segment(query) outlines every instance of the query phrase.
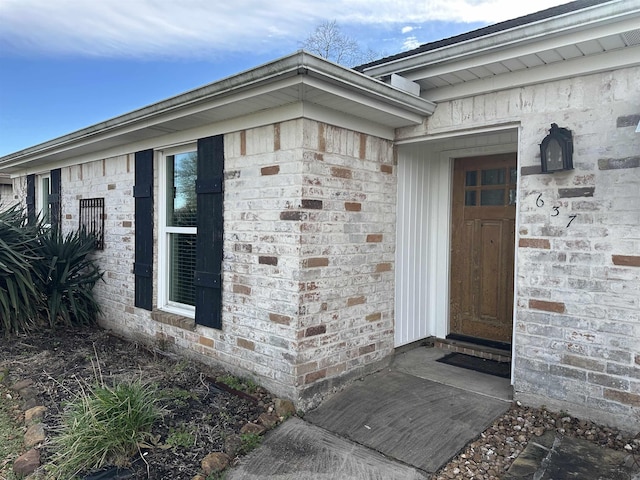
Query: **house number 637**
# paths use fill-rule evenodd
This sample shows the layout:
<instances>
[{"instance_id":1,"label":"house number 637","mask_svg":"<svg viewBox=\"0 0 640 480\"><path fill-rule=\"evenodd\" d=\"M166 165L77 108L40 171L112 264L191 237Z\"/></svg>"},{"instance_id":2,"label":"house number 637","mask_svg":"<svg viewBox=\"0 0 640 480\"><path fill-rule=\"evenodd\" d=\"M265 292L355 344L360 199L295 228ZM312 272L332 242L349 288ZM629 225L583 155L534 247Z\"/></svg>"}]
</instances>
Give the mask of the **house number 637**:
<instances>
[{"instance_id":1,"label":"house number 637","mask_svg":"<svg viewBox=\"0 0 640 480\"><path fill-rule=\"evenodd\" d=\"M542 197L542 192L536 197L536 206L540 208L544 207L545 203ZM551 217L556 217L560 215L560 206L554 206L550 208L552 209ZM570 214L569 217L569 221L566 226L566 228L569 228L574 220L577 218L577 214Z\"/></svg>"}]
</instances>

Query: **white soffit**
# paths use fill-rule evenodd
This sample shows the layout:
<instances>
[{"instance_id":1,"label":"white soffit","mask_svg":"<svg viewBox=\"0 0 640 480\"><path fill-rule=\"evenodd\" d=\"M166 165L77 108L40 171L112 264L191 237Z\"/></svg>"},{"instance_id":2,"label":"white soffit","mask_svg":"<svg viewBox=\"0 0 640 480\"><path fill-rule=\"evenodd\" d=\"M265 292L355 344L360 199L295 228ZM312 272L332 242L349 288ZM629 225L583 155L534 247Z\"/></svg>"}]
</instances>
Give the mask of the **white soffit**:
<instances>
[{"instance_id":1,"label":"white soffit","mask_svg":"<svg viewBox=\"0 0 640 480\"><path fill-rule=\"evenodd\" d=\"M621 0L602 4L491 34L393 60L364 69L364 73L385 80L391 75L397 74L420 85L422 96L435 102L497 90L502 84L513 87L562 78L570 75L594 73L608 69L640 65L640 55L637 48L640 44L640 0ZM603 55L614 50L616 55ZM572 66L563 65L574 61Z\"/></svg>"}]
</instances>

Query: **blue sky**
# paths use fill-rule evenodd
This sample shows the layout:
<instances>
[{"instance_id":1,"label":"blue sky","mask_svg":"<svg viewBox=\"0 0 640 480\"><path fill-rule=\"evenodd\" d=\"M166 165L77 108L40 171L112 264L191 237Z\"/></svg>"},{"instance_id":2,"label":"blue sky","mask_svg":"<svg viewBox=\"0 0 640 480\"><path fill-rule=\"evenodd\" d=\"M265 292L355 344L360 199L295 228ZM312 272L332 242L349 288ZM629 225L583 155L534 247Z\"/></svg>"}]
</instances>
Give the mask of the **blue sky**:
<instances>
[{"instance_id":1,"label":"blue sky","mask_svg":"<svg viewBox=\"0 0 640 480\"><path fill-rule=\"evenodd\" d=\"M322 22L336 20L343 34L355 39L364 50L372 49L384 57L427 43L563 3L569 0L538 0L527 2L516 0L280 0L237 0L222 2L218 0L0 0L0 156L26 148L265 63L300 49L302 41Z\"/></svg>"}]
</instances>

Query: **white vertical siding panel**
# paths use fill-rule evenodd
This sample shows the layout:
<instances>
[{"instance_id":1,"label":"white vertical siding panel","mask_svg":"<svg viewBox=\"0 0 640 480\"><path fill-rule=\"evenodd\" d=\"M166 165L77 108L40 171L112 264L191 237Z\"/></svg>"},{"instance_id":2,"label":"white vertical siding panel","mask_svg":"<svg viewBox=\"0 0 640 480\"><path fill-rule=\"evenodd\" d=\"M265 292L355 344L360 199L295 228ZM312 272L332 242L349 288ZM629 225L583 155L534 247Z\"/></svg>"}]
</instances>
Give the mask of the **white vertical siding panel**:
<instances>
[{"instance_id":1,"label":"white vertical siding panel","mask_svg":"<svg viewBox=\"0 0 640 480\"><path fill-rule=\"evenodd\" d=\"M416 147L404 147L399 150L398 173L398 193L396 271L396 308L395 345L399 346L416 341L431 335L441 335L446 328L446 316L448 309L448 261L450 182L449 162L441 160L439 155Z\"/></svg>"}]
</instances>

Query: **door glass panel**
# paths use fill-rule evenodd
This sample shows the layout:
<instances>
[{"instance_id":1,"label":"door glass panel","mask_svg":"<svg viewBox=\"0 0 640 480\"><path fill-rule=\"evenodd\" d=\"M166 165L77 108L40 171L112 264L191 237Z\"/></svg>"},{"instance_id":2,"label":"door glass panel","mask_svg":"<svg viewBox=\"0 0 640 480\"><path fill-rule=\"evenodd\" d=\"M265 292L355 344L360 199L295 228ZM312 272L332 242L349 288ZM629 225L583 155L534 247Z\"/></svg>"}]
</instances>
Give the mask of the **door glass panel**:
<instances>
[{"instance_id":1,"label":"door glass panel","mask_svg":"<svg viewBox=\"0 0 640 480\"><path fill-rule=\"evenodd\" d=\"M483 190L481 193L481 205L485 206L489 206L504 205L504 190L500 189L496 189L494 190Z\"/></svg>"},{"instance_id":2,"label":"door glass panel","mask_svg":"<svg viewBox=\"0 0 640 480\"><path fill-rule=\"evenodd\" d=\"M511 206L516 205L517 199L517 193L515 189L510 189L509 192L509 205Z\"/></svg>"},{"instance_id":3,"label":"door glass panel","mask_svg":"<svg viewBox=\"0 0 640 480\"><path fill-rule=\"evenodd\" d=\"M512 184L516 184L517 182L517 167L516 169L515 167L510 169L510 183Z\"/></svg>"},{"instance_id":4,"label":"door glass panel","mask_svg":"<svg viewBox=\"0 0 640 480\"><path fill-rule=\"evenodd\" d=\"M494 169L482 170L482 185L501 185L505 184L505 178L506 172L504 168L500 168L498 169Z\"/></svg>"},{"instance_id":5,"label":"door glass panel","mask_svg":"<svg viewBox=\"0 0 640 480\"><path fill-rule=\"evenodd\" d=\"M476 191L466 191L465 194L465 206L475 206L476 204Z\"/></svg>"},{"instance_id":6,"label":"door glass panel","mask_svg":"<svg viewBox=\"0 0 640 480\"><path fill-rule=\"evenodd\" d=\"M470 171L466 172L466 180L465 185L468 186L476 186L477 184L477 171Z\"/></svg>"}]
</instances>

